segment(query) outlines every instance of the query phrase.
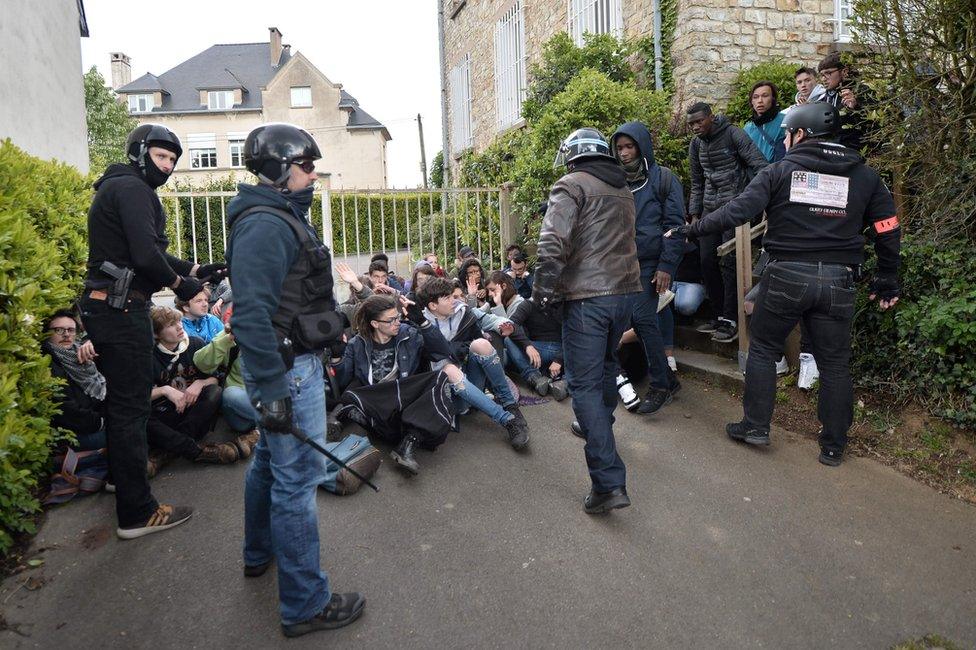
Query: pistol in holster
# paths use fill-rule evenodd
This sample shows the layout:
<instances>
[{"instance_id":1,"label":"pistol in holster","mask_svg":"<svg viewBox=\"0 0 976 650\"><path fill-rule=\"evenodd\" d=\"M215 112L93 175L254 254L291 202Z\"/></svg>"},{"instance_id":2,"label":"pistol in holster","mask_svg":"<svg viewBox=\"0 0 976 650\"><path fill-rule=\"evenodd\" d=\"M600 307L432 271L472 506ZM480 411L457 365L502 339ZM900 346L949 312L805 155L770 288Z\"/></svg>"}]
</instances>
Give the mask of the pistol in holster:
<instances>
[{"instance_id":1,"label":"pistol in holster","mask_svg":"<svg viewBox=\"0 0 976 650\"><path fill-rule=\"evenodd\" d=\"M126 304L127 298L134 275L134 271L124 267L119 267L108 261L104 261L98 269L114 279L113 285L107 291L108 295L106 301L109 306L120 310L125 308Z\"/></svg>"}]
</instances>

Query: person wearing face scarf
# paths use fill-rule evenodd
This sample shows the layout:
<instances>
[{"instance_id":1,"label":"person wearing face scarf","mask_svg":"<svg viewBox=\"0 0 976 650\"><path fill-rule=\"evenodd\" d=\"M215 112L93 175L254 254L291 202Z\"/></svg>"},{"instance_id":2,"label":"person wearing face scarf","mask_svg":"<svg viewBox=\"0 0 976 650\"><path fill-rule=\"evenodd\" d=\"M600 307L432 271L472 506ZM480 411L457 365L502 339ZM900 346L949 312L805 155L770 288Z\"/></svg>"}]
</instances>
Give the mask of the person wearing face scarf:
<instances>
[{"instance_id":1,"label":"person wearing face scarf","mask_svg":"<svg viewBox=\"0 0 976 650\"><path fill-rule=\"evenodd\" d=\"M149 298L163 286L172 288L180 299L188 300L201 291L204 280L218 281L224 271L224 264L199 265L169 255L165 227L166 216L155 190L166 183L183 151L179 139L170 129L156 124L141 124L130 133L125 146L128 162L110 165L94 186L96 191L88 215L89 251L84 293L79 303L83 324L99 354L96 365L106 381L106 433L110 472L116 491L117 535L123 539L131 539L171 528L188 520L193 512L187 507L158 504L151 491L147 477L147 423L150 413L153 338L149 314ZM101 268L107 262L134 273L125 295L115 296L113 276Z\"/></svg>"},{"instance_id":2,"label":"person wearing face scarf","mask_svg":"<svg viewBox=\"0 0 976 650\"><path fill-rule=\"evenodd\" d=\"M750 93L750 102L752 110L752 119L745 124L743 128L768 162L775 162L783 158L786 152L784 143L785 133L781 127L784 117L777 100L777 87L771 81L760 81L754 84Z\"/></svg>"}]
</instances>

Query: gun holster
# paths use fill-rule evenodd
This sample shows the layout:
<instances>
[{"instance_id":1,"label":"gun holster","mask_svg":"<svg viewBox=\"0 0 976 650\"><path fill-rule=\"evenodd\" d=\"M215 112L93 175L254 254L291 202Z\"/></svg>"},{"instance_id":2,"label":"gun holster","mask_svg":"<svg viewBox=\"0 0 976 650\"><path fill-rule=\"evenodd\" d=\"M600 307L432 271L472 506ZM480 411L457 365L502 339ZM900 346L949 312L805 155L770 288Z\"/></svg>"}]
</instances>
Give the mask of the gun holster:
<instances>
[{"instance_id":1,"label":"gun holster","mask_svg":"<svg viewBox=\"0 0 976 650\"><path fill-rule=\"evenodd\" d=\"M113 285L108 289L106 302L110 307L121 310L125 309L129 291L134 275L134 271L124 267L119 267L108 261L104 261L98 269L114 279Z\"/></svg>"}]
</instances>

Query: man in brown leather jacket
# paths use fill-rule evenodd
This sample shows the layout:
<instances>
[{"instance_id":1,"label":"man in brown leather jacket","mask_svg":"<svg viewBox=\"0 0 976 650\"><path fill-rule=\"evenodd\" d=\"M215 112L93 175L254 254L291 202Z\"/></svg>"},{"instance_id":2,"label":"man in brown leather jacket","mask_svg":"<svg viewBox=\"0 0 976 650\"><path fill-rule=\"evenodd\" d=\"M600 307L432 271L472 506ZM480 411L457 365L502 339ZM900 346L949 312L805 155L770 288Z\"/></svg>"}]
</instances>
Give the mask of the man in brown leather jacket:
<instances>
[{"instance_id":1,"label":"man in brown leather jacket","mask_svg":"<svg viewBox=\"0 0 976 650\"><path fill-rule=\"evenodd\" d=\"M632 316L632 297L641 290L635 235L635 206L623 169L611 153L607 141L598 130L585 128L573 132L561 145L555 164L566 164L568 172L553 186L540 235L532 300L544 308L562 300L564 359L577 422L573 422L573 433L586 439L585 454L593 487L584 502L585 513L596 514L631 505L626 490L626 469L617 451L612 430L613 412L616 405L617 345Z\"/></svg>"}]
</instances>

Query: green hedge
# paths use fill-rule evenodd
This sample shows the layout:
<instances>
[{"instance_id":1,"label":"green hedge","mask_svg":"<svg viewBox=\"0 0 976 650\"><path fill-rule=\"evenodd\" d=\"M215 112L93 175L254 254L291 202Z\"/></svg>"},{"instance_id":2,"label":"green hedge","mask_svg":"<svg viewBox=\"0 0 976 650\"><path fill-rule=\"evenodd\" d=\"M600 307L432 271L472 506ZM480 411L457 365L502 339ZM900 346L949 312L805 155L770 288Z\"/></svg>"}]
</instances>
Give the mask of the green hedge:
<instances>
[{"instance_id":1,"label":"green hedge","mask_svg":"<svg viewBox=\"0 0 976 650\"><path fill-rule=\"evenodd\" d=\"M732 85L732 90L725 113L735 124L742 125L751 118L752 114L750 92L754 83L760 81L771 81L776 85L778 92L778 102L780 107L784 108L791 105L796 92L794 73L801 65L787 62L781 59L773 59L742 70L736 75Z\"/></svg>"},{"instance_id":2,"label":"green hedge","mask_svg":"<svg viewBox=\"0 0 976 650\"><path fill-rule=\"evenodd\" d=\"M65 164L42 161L27 154L7 140L0 143L0 266L4 267L0 282L0 555L8 549L17 533L33 532L33 514L40 509L34 494L38 478L45 474L51 448L61 435L48 425L55 411L54 398L58 384L50 375L48 357L40 352L41 324L54 310L71 305L81 288L87 252L86 217L91 198L90 182L73 168Z\"/></svg>"}]
</instances>

